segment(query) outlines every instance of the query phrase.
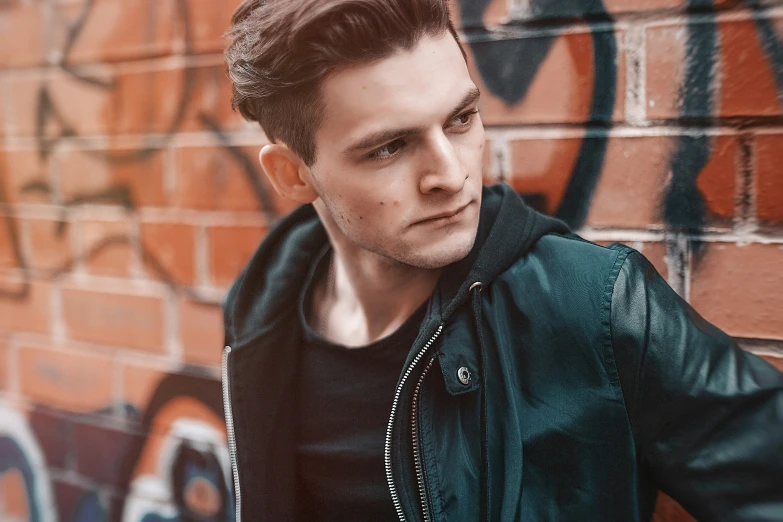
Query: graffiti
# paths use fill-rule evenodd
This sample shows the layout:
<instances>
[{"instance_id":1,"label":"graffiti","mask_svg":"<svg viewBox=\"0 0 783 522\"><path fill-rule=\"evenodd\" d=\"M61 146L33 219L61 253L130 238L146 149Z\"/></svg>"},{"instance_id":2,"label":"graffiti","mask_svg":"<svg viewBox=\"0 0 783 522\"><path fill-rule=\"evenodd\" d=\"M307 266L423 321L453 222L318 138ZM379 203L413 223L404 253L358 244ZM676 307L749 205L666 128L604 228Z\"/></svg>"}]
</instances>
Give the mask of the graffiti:
<instances>
[{"instance_id":1,"label":"graffiti","mask_svg":"<svg viewBox=\"0 0 783 522\"><path fill-rule=\"evenodd\" d=\"M545 35L536 38L495 40L488 37L488 30L483 27L475 27L472 22L480 18L490 0L477 1L460 1L462 23L467 29L467 42L475 55L479 72L492 93L500 97L509 105L514 105L525 97L542 63L547 56L557 36ZM597 182L607 145L606 135L598 135L594 138L583 142L568 185L555 215L576 228L583 224L588 212L591 196ZM590 122L601 123L609 121L615 103L617 70L615 64L617 51L614 36L611 31L592 31L593 59L596 69L593 76L593 96L589 117ZM531 3L531 10L543 18L560 15L565 12L572 16L584 9L583 13L605 12L600 0L584 1L539 0Z\"/></svg>"},{"instance_id":2,"label":"graffiti","mask_svg":"<svg viewBox=\"0 0 783 522\"><path fill-rule=\"evenodd\" d=\"M85 150L81 152L110 165L137 165L160 152L182 128L187 112L193 106L193 95L197 80L192 66L181 69L183 77L176 98L176 109L160 131L146 136L143 143L129 151ZM53 96L49 82L44 80L37 95L35 135L40 163L47 162L58 143L66 138L73 139L81 136L78 124L64 116ZM78 193L63 201L58 201L48 180L42 178L30 181L21 188L23 193L38 193L48 197L51 203L61 206L62 212L55 233L59 238L64 235L68 226L67 213L69 209L87 204L108 204L119 205L127 212L134 212L137 208L131 189L125 184L114 185L96 192ZM199 110L196 115L203 128L214 136L224 151L240 166L252 189L261 210L271 225L279 216L274 200L270 196L257 165L244 151L232 145L230 137L210 114ZM64 22L67 26L67 36L58 55L57 68L83 86L110 93L118 89L115 81L84 73L78 66L72 64L69 59L95 7L95 0L83 0L80 10L72 22ZM4 187L0 186L0 204L8 209L3 219L15 262L23 277L23 284L12 289L0 288L0 298L23 299L28 296L30 288L30 266L21 246L19 223ZM151 273L177 292L199 302L212 302L176 279L157 258L156 254L141 243L141 258ZM69 272L76 263L88 261L108 248L122 244L132 244L135 239L127 235L115 235L103 239L78 258L68 259L48 273L48 279L55 279ZM174 25L182 26L182 55L186 57L193 53L193 41L188 0L176 0ZM151 3L147 8L155 9Z\"/></svg>"},{"instance_id":3,"label":"graffiti","mask_svg":"<svg viewBox=\"0 0 783 522\"><path fill-rule=\"evenodd\" d=\"M220 383L211 379L169 373L160 383L147 406L141 425L145 436L128 452L125 467L129 472L123 482L130 491L118 513L123 513L120 520L130 522L164 522L215 521L232 520L234 516L233 496L230 484L231 474L223 418ZM183 412L190 415L183 418Z\"/></svg>"},{"instance_id":4,"label":"graffiti","mask_svg":"<svg viewBox=\"0 0 783 522\"><path fill-rule=\"evenodd\" d=\"M599 21L589 27L592 49L592 92L589 111L584 120L588 127L570 171L565 188L558 202L547 201L547 196L539 193L522 193L529 202L540 209L547 209L577 229L585 224L604 163L609 140L607 129L612 126L612 113L618 94L618 54L613 19L601 0L532 0L525 2L527 23L511 22L499 29L487 28L483 22L484 13L493 2L489 0L473 1L463 0L459 2L461 23L465 27L466 41L475 59L477 69L490 92L511 107L523 101L561 32L550 28L531 37L518 37L520 27L535 30L538 21L549 19L567 20L569 24L559 26L565 29L582 20ZM702 125L716 120L716 58L720 53L719 30L715 19L717 13L711 0L688 0L685 6L688 10L701 13L699 17L688 21L684 77L679 88L681 121ZM676 233L686 233L698 237L704 229L707 211L704 194L695 183L714 151L714 139L703 131L680 137L670 159L671 179L662 196L660 211L667 229ZM746 1L746 7L751 10L758 38L776 78L779 100L783 99L783 47L770 20L764 17L758 2Z\"/></svg>"},{"instance_id":5,"label":"graffiti","mask_svg":"<svg viewBox=\"0 0 783 522\"><path fill-rule=\"evenodd\" d=\"M211 378L171 373L162 377L137 424L129 425L127 432L108 431L95 437L75 439L70 450L76 455L71 459L77 461L93 452L116 455L117 467L98 473L118 491L128 491L118 502L107 502L104 485L66 488L63 495L63 482L53 479L50 468L69 464L65 458L60 462L47 462L45 454L56 455L62 448L46 448L63 444L52 435L52 423L32 423L17 411L0 403L0 514L34 522L221 522L235 519L229 458L225 434L219 382ZM93 422L113 409L81 414L47 411L40 413L50 418L55 414L71 428L56 430L65 433L74 431L73 426ZM125 404L120 406L134 417L138 415L136 405ZM33 422L39 413L32 411ZM99 424L89 429L100 430Z\"/></svg>"},{"instance_id":6,"label":"graffiti","mask_svg":"<svg viewBox=\"0 0 783 522\"><path fill-rule=\"evenodd\" d=\"M33 522L45 522L54 519L51 510L53 505L51 489L43 455L35 438L21 414L14 410L0 403L0 476L0 496L4 493L13 498L0 499L4 504L12 506L11 513L6 513Z\"/></svg>"},{"instance_id":7,"label":"graffiti","mask_svg":"<svg viewBox=\"0 0 783 522\"><path fill-rule=\"evenodd\" d=\"M190 368L181 373L164 374L145 404L113 404L100 411L76 412L36 407L25 414L0 402L0 518L33 522L212 522L234 520L234 503L219 380L197 375L204 371ZM173 107L166 111L155 106L135 130L142 141L124 150L80 148L78 152L110 168L115 166L132 167L143 175L145 162L158 155L182 132L202 131L210 135L248 183L258 207L270 225L280 214L255 161L242 149L235 145L220 119L196 99L204 79L197 75L195 65L176 70L177 77L167 98ZM53 280L71 272L78 263L86 263L108 249L121 245L135 245L147 272L187 299L213 306L218 304L177 279L154 251L130 235L120 234L103 238L76 257L70 256L57 266L34 274L23 247L21 224L6 184L0 181L0 226L6 234L14 267L22 276L22 284L0 289L0 299L24 300L29 296L33 279ZM35 99L33 137L41 172L62 146L96 133L64 105L70 102L57 95L57 85L48 74L40 83ZM99 3L94 0L82 0L70 21L60 20L67 27L53 67L81 90L97 98L117 96L123 87L119 76L101 76L72 58ZM66 236L71 210L89 204L118 205L128 216L141 210L131 184L114 182L100 190L78 191L62 197L47 175L40 175L20 186L22 194L37 195L60 210L59 221L52 234ZM188 0L173 0L173 19L168 22L182 31L179 55L184 59L197 55L192 32L193 23ZM153 72L139 83L146 85L154 81ZM148 2L146 9L155 10L157 2ZM60 16L59 6L52 6L54 16ZM228 106L228 98L217 101Z\"/></svg>"},{"instance_id":8,"label":"graffiti","mask_svg":"<svg viewBox=\"0 0 783 522\"><path fill-rule=\"evenodd\" d=\"M510 107L523 102L563 29L585 20L594 23L589 26L592 65L589 107L584 117L586 132L573 161L563 190L557 202L549 201L550 195L522 190L523 195L534 207L547 210L577 229L585 224L606 157L614 110L619 94L618 48L613 19L602 0L531 0L526 3L530 27L535 29L537 20L559 19L569 21L532 37L518 37L514 30L527 27L525 22L510 23L501 31L485 27L479 20L494 1L459 1L459 16L479 74L490 92ZM716 58L720 50L719 29L715 21L716 11L711 0L687 0L685 7L702 15L696 21L688 20L684 77L679 88L681 120L699 125L716 119ZM660 199L660 213L668 231L701 236L708 211L704 195L696 182L714 151L714 138L704 132L680 136L670 159L671 178ZM88 149L81 152L109 165L137 165L155 155L181 131L189 110L193 108L197 80L194 67L183 67L173 95L175 107L138 146L122 151ZM63 114L48 79L43 81L36 96L35 137L40 161L47 162L58 143L84 135L77 122ZM83 0L73 20L64 22L67 33L54 66L83 87L111 94L118 89L116 78L99 76L73 64L71 58L96 7L95 0ZM270 224L280 217L257 164L243 150L232 146L230 134L221 128L219 120L203 110L196 110L195 121L216 140L248 180L259 207ZM63 238L68 224L67 213L72 208L94 203L118 205L130 214L138 208L128 184L116 184L95 192L76 193L59 202L48 180L40 177L23 185L22 192L42 194L62 210L55 234ZM0 298L24 299L29 294L30 264L21 245L19 223L4 187L0 187L0 203L8 208L3 218L16 266L25 283L12 289L0 288ZM774 71L779 93L783 92L783 48L775 29L758 2L743 0L755 25L759 44ZM194 290L176 279L144 244L139 245L145 266L174 290L196 300L204 300ZM89 250L50 271L51 280L69 272L76 263L88 261L110 247L134 242L132 237L119 235L103 239ZM186 57L194 53L190 6L187 0L175 0L172 5L176 25L181 27L182 55Z\"/></svg>"}]
</instances>

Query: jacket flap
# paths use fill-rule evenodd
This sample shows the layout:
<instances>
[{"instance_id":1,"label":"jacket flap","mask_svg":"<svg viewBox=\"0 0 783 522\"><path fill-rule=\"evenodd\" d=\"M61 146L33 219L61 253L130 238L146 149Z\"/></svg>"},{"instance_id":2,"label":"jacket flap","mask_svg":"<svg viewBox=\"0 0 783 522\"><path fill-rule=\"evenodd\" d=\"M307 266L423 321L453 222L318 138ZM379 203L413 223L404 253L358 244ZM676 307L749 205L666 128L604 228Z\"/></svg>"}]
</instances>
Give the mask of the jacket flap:
<instances>
[{"instance_id":1,"label":"jacket flap","mask_svg":"<svg viewBox=\"0 0 783 522\"><path fill-rule=\"evenodd\" d=\"M480 372L479 359L477 351L478 341L468 306L463 306L446 325L438 346L438 358L447 391L452 395L459 395L477 390L480 386Z\"/></svg>"}]
</instances>

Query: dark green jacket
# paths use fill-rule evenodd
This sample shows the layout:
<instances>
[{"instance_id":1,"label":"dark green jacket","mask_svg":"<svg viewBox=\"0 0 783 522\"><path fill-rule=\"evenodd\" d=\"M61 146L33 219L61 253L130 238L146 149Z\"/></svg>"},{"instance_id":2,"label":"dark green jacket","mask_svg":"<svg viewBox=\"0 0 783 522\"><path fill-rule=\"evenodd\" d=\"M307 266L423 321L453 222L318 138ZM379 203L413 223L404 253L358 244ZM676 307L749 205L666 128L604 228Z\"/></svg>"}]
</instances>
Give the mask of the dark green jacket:
<instances>
[{"instance_id":1,"label":"dark green jacket","mask_svg":"<svg viewBox=\"0 0 783 522\"><path fill-rule=\"evenodd\" d=\"M559 222L530 210L508 186L499 185L485 189L477 242L469 257L448 267L429 302L427 315L399 378L387 432L385 464L390 491L401 520L634 522L649 520L659 488L676 499L701 521L783 521L783 375L758 357L740 350L730 338L703 319L666 284L643 255L623 245L599 246L578 238ZM294 498L295 405L292 400L301 334L296 305L305 274L328 238L310 205L297 210L271 232L232 289L225 305L224 393L238 515L245 521L291 521Z\"/></svg>"}]
</instances>

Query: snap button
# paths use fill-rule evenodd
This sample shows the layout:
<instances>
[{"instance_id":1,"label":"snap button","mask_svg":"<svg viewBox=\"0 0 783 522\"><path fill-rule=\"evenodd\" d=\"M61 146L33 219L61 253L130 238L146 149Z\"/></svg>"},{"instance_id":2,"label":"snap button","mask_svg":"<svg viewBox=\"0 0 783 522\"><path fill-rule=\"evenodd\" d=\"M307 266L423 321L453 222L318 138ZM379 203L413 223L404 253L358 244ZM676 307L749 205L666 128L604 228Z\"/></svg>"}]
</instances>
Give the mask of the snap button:
<instances>
[{"instance_id":1,"label":"snap button","mask_svg":"<svg viewBox=\"0 0 783 522\"><path fill-rule=\"evenodd\" d=\"M457 372L457 375L460 382L464 385L468 385L470 381L470 374L469 370L465 367L460 367Z\"/></svg>"}]
</instances>

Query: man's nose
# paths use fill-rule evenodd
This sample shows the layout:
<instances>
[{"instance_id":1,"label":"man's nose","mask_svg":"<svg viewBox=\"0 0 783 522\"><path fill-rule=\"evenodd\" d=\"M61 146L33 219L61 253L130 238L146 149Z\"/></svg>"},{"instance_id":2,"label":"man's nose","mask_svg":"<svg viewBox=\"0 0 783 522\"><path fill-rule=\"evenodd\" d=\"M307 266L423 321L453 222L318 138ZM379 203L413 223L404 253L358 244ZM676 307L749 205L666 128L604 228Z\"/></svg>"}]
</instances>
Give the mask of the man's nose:
<instances>
[{"instance_id":1,"label":"man's nose","mask_svg":"<svg viewBox=\"0 0 783 522\"><path fill-rule=\"evenodd\" d=\"M440 190L451 193L459 193L464 186L467 176L461 167L455 147L445 134L440 132L429 141L423 152L420 182L420 191L425 194Z\"/></svg>"}]
</instances>

